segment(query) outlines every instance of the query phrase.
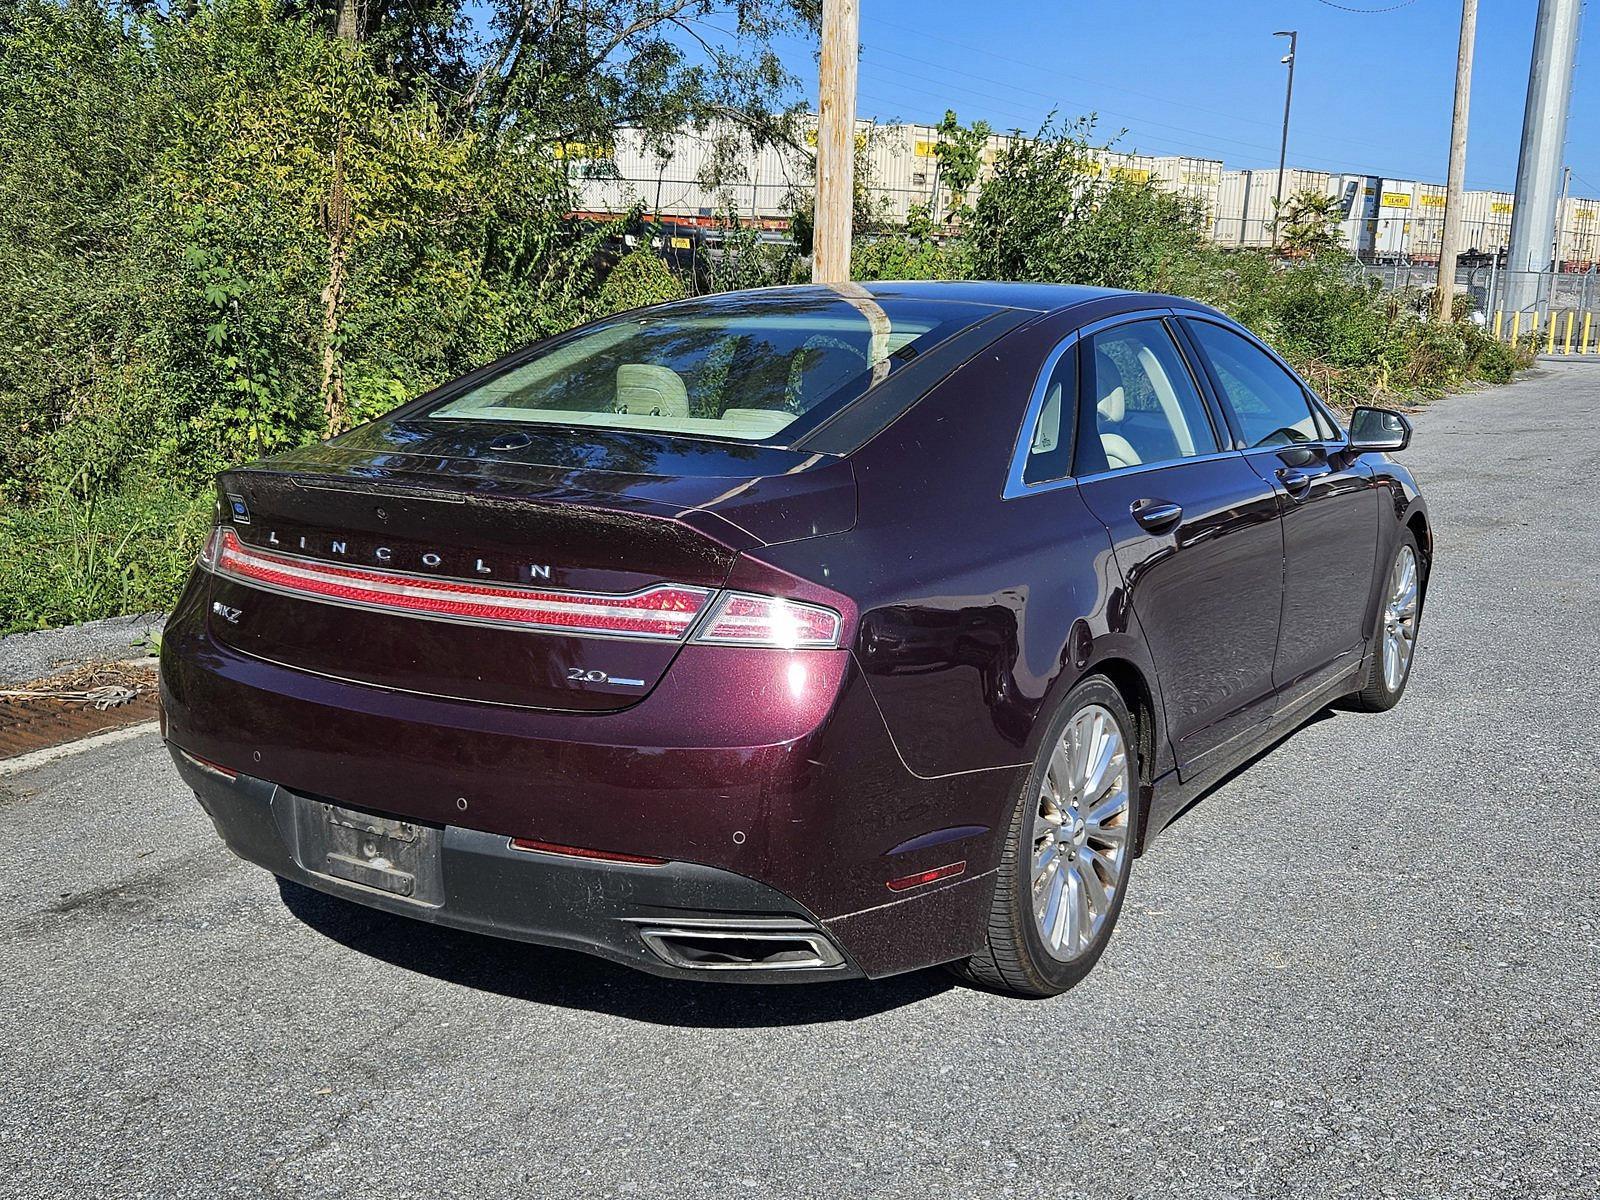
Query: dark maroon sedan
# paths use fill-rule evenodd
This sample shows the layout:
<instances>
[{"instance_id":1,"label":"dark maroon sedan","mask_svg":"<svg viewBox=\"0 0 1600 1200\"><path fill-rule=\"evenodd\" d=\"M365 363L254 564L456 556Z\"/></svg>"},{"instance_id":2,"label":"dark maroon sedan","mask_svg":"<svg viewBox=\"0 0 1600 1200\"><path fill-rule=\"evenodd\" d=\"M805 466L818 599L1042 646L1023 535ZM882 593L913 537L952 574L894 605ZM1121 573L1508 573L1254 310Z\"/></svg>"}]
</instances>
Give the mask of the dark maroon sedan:
<instances>
[{"instance_id":1,"label":"dark maroon sedan","mask_svg":"<svg viewBox=\"0 0 1600 1200\"><path fill-rule=\"evenodd\" d=\"M978 983L1030 996L1056 993L1082 978L1105 948L1141 849L1207 786L1333 700L1386 710L1404 693L1432 550L1426 511L1411 477L1383 453L1404 448L1411 430L1398 414L1359 408L1347 430L1273 352L1219 313L1184 299L1068 287L953 283L791 288L717 296L618 315L508 357L342 437L222 475L216 528L162 641L164 725L179 770L236 854L308 887L421 920L590 952L661 974L777 981L876 977L947 962Z\"/></svg>"}]
</instances>

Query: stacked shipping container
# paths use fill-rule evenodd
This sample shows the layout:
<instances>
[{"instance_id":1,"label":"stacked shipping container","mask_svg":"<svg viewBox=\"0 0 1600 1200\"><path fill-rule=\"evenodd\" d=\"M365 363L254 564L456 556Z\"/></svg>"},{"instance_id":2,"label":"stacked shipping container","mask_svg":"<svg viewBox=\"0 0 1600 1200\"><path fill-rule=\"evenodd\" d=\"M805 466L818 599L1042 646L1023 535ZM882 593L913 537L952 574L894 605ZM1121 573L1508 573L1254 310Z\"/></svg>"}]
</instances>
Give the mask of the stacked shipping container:
<instances>
[{"instance_id":1,"label":"stacked shipping container","mask_svg":"<svg viewBox=\"0 0 1600 1200\"><path fill-rule=\"evenodd\" d=\"M625 212L635 204L663 217L702 219L730 210L768 225L783 222L799 195L812 188L811 133L803 134L803 145L754 149L735 128L675 134L664 147L651 147L637 131L623 130L610 147L566 146L561 153L586 212ZM1283 197L1309 189L1341 200L1339 226L1344 247L1365 261L1436 264L1442 239L1445 188L1434 183L1295 169L1285 171ZM1225 171L1220 160L1181 156L1154 157L1099 150L1096 169L1110 175L1149 181L1193 199L1201 209L1213 241L1229 247L1264 247L1272 244L1273 200L1277 190L1277 168ZM902 221L916 203L943 213L955 201L937 166L938 130L931 125L858 123L860 163L875 211L886 220ZM1569 198L1562 207L1557 256L1570 269L1586 269L1600 261L1600 200ZM1468 191L1463 212L1466 246L1487 256L1508 245L1513 196L1506 192ZM986 170L1012 139L992 134L982 156Z\"/></svg>"}]
</instances>

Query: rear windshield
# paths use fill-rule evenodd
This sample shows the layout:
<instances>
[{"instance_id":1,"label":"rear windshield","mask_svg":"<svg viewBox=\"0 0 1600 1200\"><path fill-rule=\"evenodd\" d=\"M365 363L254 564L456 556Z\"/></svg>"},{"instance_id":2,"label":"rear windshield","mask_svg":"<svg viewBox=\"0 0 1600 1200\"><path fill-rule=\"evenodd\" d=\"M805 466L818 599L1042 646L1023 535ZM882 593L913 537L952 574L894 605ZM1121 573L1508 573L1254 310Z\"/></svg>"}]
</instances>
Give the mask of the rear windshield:
<instances>
[{"instance_id":1,"label":"rear windshield","mask_svg":"<svg viewBox=\"0 0 1600 1200\"><path fill-rule=\"evenodd\" d=\"M771 440L806 414L822 415L860 396L918 354L993 311L982 306L932 300L874 299L862 291L851 294L712 298L634 314L582 329L482 382L428 414L433 417L592 426L760 441Z\"/></svg>"}]
</instances>

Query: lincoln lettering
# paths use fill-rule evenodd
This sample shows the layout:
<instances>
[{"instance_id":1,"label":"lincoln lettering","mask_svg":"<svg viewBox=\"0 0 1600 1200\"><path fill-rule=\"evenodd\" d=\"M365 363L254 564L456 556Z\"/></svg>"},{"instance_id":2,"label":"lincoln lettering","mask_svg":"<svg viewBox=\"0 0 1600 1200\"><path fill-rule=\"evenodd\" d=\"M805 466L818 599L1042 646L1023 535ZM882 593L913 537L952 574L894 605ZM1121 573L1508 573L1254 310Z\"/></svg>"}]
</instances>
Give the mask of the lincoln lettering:
<instances>
[{"instance_id":1,"label":"lincoln lettering","mask_svg":"<svg viewBox=\"0 0 1600 1200\"><path fill-rule=\"evenodd\" d=\"M493 577L500 573L482 557L472 557L469 568L452 570L443 554L430 550L407 550L399 552L387 545L375 545L365 554L375 563L398 568L413 567L446 573L471 574ZM322 557L363 558L359 545L355 554L351 554L348 539L319 539L309 535L281 534L276 530L267 530L264 541L270 547ZM552 579L552 567L547 564L529 564L519 570L513 570L508 577L531 581Z\"/></svg>"}]
</instances>

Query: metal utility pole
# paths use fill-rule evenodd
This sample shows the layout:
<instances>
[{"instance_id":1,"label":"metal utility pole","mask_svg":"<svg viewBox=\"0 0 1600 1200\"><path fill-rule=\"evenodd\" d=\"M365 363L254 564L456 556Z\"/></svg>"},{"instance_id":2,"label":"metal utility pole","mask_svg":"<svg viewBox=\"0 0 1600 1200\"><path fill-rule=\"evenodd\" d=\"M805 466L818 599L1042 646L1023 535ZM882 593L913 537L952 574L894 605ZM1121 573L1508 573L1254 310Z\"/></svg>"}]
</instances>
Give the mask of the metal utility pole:
<instances>
[{"instance_id":1,"label":"metal utility pole","mask_svg":"<svg viewBox=\"0 0 1600 1200\"><path fill-rule=\"evenodd\" d=\"M1561 170L1578 38L1581 0L1540 0L1532 55L1512 219L1507 277L1507 310L1522 311L1536 307L1539 295L1539 276L1527 272L1542 272L1551 265L1550 238L1556 217L1556 191Z\"/></svg>"},{"instance_id":2,"label":"metal utility pole","mask_svg":"<svg viewBox=\"0 0 1600 1200\"><path fill-rule=\"evenodd\" d=\"M1464 185L1472 70L1478 0L1463 0L1446 191L1446 200L1436 287L1436 316L1442 321L1452 320L1458 259L1463 249L1462 211L1464 206Z\"/></svg>"},{"instance_id":3,"label":"metal utility pole","mask_svg":"<svg viewBox=\"0 0 1600 1200\"><path fill-rule=\"evenodd\" d=\"M846 282L850 279L855 121L859 24L858 0L823 0L822 13L814 227L813 280L822 283Z\"/></svg>"},{"instance_id":4,"label":"metal utility pole","mask_svg":"<svg viewBox=\"0 0 1600 1200\"><path fill-rule=\"evenodd\" d=\"M1287 148L1297 45L1297 31L1276 31L1273 36L1289 38L1289 51L1280 61L1288 67L1285 103L1272 228L1272 244L1277 245L1283 199Z\"/></svg>"}]
</instances>

